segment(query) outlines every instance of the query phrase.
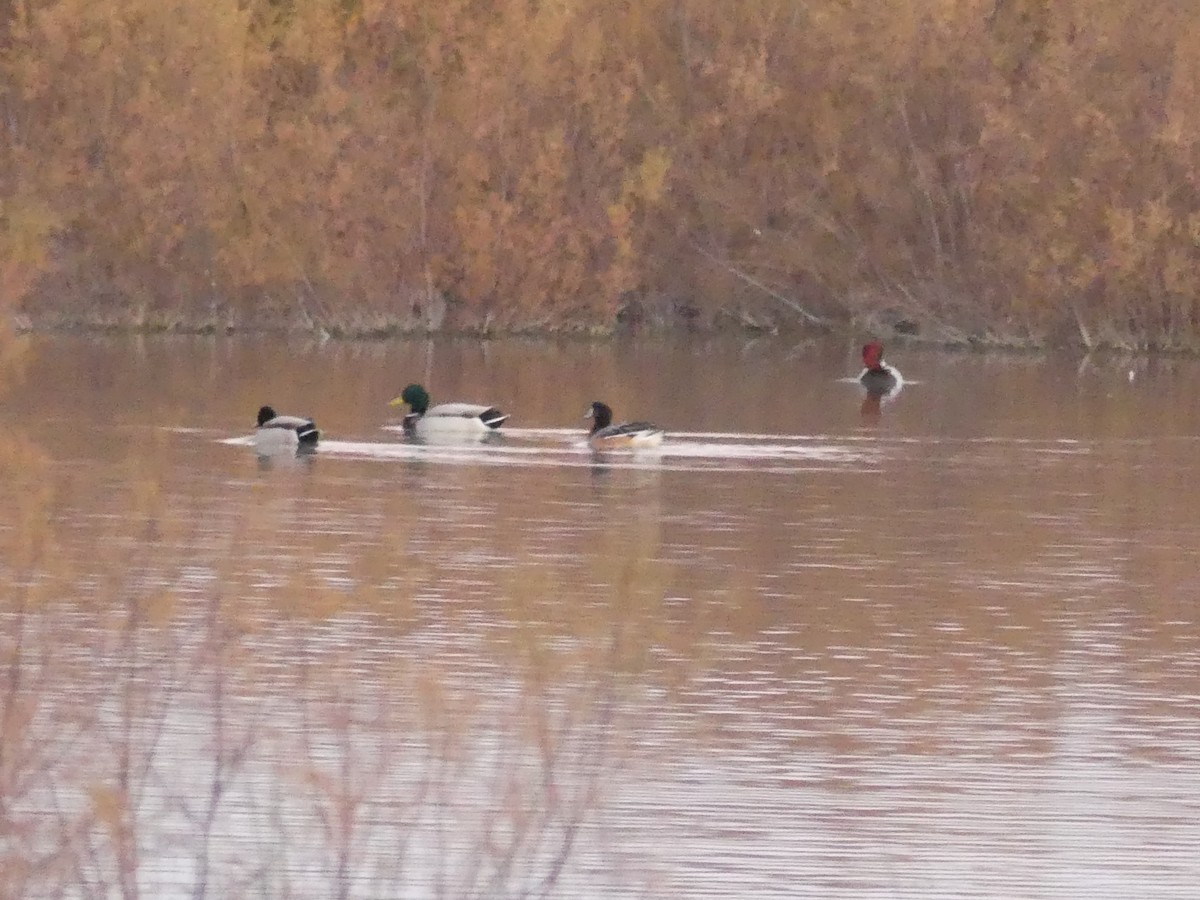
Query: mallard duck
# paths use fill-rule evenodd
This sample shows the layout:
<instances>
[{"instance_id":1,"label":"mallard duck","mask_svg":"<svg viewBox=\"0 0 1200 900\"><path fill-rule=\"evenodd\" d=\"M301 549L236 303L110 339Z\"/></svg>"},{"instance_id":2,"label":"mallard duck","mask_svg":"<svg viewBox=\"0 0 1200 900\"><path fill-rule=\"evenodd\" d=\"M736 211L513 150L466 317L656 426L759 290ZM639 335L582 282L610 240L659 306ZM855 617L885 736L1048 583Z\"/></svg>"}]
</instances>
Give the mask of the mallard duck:
<instances>
[{"instance_id":1,"label":"mallard duck","mask_svg":"<svg viewBox=\"0 0 1200 900\"><path fill-rule=\"evenodd\" d=\"M495 433L509 416L493 406L455 402L429 406L430 396L420 384L413 383L405 387L399 396L390 401L391 406L409 405L410 410L405 416L402 424L406 433L424 438L443 436L476 437Z\"/></svg>"},{"instance_id":2,"label":"mallard duck","mask_svg":"<svg viewBox=\"0 0 1200 900\"><path fill-rule=\"evenodd\" d=\"M257 427L254 437L254 447L261 453L274 453L288 451L302 451L315 449L319 439L319 431L312 419L277 414L271 406L262 406L259 411L257 419Z\"/></svg>"},{"instance_id":3,"label":"mallard duck","mask_svg":"<svg viewBox=\"0 0 1200 900\"><path fill-rule=\"evenodd\" d=\"M662 428L646 422L630 422L612 425L612 410L607 404L598 401L593 403L583 418L593 419L593 426L588 435L588 442L594 448L634 448L655 447L661 444L665 434Z\"/></svg>"},{"instance_id":4,"label":"mallard duck","mask_svg":"<svg viewBox=\"0 0 1200 900\"><path fill-rule=\"evenodd\" d=\"M899 370L886 364L883 360L884 345L878 340L872 340L863 346L862 353L864 368L858 379L869 394L882 395L889 394L903 384L903 379Z\"/></svg>"}]
</instances>

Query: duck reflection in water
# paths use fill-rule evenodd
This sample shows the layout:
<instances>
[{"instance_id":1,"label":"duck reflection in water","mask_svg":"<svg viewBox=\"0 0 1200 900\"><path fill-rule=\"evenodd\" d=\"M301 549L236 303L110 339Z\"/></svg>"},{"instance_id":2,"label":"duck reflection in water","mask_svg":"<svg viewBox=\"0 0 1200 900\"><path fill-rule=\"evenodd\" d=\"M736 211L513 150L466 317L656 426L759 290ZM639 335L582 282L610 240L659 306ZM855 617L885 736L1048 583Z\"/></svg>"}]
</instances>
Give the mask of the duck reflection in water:
<instances>
[{"instance_id":1,"label":"duck reflection in water","mask_svg":"<svg viewBox=\"0 0 1200 900\"><path fill-rule=\"evenodd\" d=\"M256 460L259 471L298 469L310 469L314 466L319 454L311 450L300 450L290 453L274 453L270 454L256 453Z\"/></svg>"},{"instance_id":2,"label":"duck reflection in water","mask_svg":"<svg viewBox=\"0 0 1200 900\"><path fill-rule=\"evenodd\" d=\"M591 461L589 467L592 476L599 478L606 478L612 475L613 469L610 456L593 448L590 451Z\"/></svg>"}]
</instances>

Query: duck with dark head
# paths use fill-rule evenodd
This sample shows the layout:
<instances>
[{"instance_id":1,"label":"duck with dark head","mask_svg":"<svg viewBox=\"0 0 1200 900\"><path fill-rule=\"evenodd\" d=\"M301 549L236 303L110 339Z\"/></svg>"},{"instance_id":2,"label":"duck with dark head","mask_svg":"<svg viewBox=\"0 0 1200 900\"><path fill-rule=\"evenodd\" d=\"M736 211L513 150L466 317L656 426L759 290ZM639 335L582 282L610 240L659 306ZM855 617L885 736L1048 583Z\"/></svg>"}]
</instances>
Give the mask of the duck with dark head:
<instances>
[{"instance_id":1,"label":"duck with dark head","mask_svg":"<svg viewBox=\"0 0 1200 900\"><path fill-rule=\"evenodd\" d=\"M584 418L592 419L593 424L588 436L588 442L595 449L632 448L630 449L656 447L661 445L665 433L662 428L647 422L628 422L617 424L612 423L613 414L611 408L603 402L597 401L592 403Z\"/></svg>"},{"instance_id":2,"label":"duck with dark head","mask_svg":"<svg viewBox=\"0 0 1200 900\"><path fill-rule=\"evenodd\" d=\"M255 448L260 454L269 455L284 452L310 452L316 449L319 439L319 431L312 419L294 416L277 414L271 406L262 406L258 412L256 429L253 441Z\"/></svg>"}]
</instances>

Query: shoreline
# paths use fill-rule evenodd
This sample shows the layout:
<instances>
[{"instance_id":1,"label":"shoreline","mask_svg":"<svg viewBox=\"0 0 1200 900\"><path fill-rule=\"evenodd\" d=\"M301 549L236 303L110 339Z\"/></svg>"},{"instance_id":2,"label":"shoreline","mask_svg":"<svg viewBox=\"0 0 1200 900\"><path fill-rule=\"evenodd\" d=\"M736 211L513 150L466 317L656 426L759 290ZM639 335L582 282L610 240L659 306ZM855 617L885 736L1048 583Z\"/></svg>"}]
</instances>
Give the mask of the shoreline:
<instances>
[{"instance_id":1,"label":"shoreline","mask_svg":"<svg viewBox=\"0 0 1200 900\"><path fill-rule=\"evenodd\" d=\"M633 340L666 341L699 339L788 340L801 343L828 339L854 341L878 338L895 347L1036 356L1064 350L1083 357L1092 355L1177 358L1200 357L1200 347L1137 346L1113 341L1096 342L1090 347L1081 340L1021 337L999 333L973 334L952 325L938 323L923 330L902 322L890 326L873 317L828 321L818 325L788 320L739 319L731 315L719 315L706 324L656 322L651 324L539 323L498 324L485 322L430 328L399 324L365 326L319 321L310 324L213 322L159 321L54 317L55 321L40 321L23 314L8 315L5 331L20 336L171 337L210 337L359 342L363 343L420 340L522 340L556 342L606 343Z\"/></svg>"},{"instance_id":2,"label":"shoreline","mask_svg":"<svg viewBox=\"0 0 1200 900\"><path fill-rule=\"evenodd\" d=\"M564 325L448 327L425 329L400 327L361 329L316 323L311 327L194 324L74 321L47 324L18 319L8 323L8 334L21 337L178 338L275 339L283 341L341 342L362 344L413 341L520 341L558 343L606 344L627 341L669 342L698 340L789 341L800 344L840 339L851 343L873 337L882 339L891 347L921 350L1025 356L1040 356L1063 350L1082 358L1093 356L1150 358L1192 358L1200 356L1200 349L1126 346L1115 343L1101 343L1088 347L1080 341L1053 342L1043 339L1022 340L998 335L928 335L851 321L834 323L822 328L810 326L740 327L730 324L707 327Z\"/></svg>"}]
</instances>

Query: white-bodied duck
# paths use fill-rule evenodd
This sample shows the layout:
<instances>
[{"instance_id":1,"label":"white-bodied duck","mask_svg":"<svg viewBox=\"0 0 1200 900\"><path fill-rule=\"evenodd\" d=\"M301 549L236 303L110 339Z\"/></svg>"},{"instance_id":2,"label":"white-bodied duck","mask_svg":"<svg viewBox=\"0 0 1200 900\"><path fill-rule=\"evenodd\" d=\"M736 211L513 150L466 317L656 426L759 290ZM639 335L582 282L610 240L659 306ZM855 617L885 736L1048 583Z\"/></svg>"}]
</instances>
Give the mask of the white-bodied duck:
<instances>
[{"instance_id":1,"label":"white-bodied duck","mask_svg":"<svg viewBox=\"0 0 1200 900\"><path fill-rule=\"evenodd\" d=\"M455 402L436 405L431 407L429 393L419 384L414 383L406 386L399 396L390 401L391 406L407 405L410 409L402 422L405 433L422 439L481 437L497 433L500 427L509 416L494 406Z\"/></svg>"},{"instance_id":2,"label":"white-bodied duck","mask_svg":"<svg viewBox=\"0 0 1200 900\"><path fill-rule=\"evenodd\" d=\"M285 415L278 415L270 405L260 407L257 419L257 426L253 440L254 448L261 454L267 454L316 450L319 438L319 431L312 419Z\"/></svg>"},{"instance_id":3,"label":"white-bodied duck","mask_svg":"<svg viewBox=\"0 0 1200 900\"><path fill-rule=\"evenodd\" d=\"M588 435L588 442L594 449L639 448L648 448L660 446L666 433L659 426L646 422L631 422L612 424L613 413L608 405L599 401L592 403L584 418L593 419L593 426Z\"/></svg>"}]
</instances>

